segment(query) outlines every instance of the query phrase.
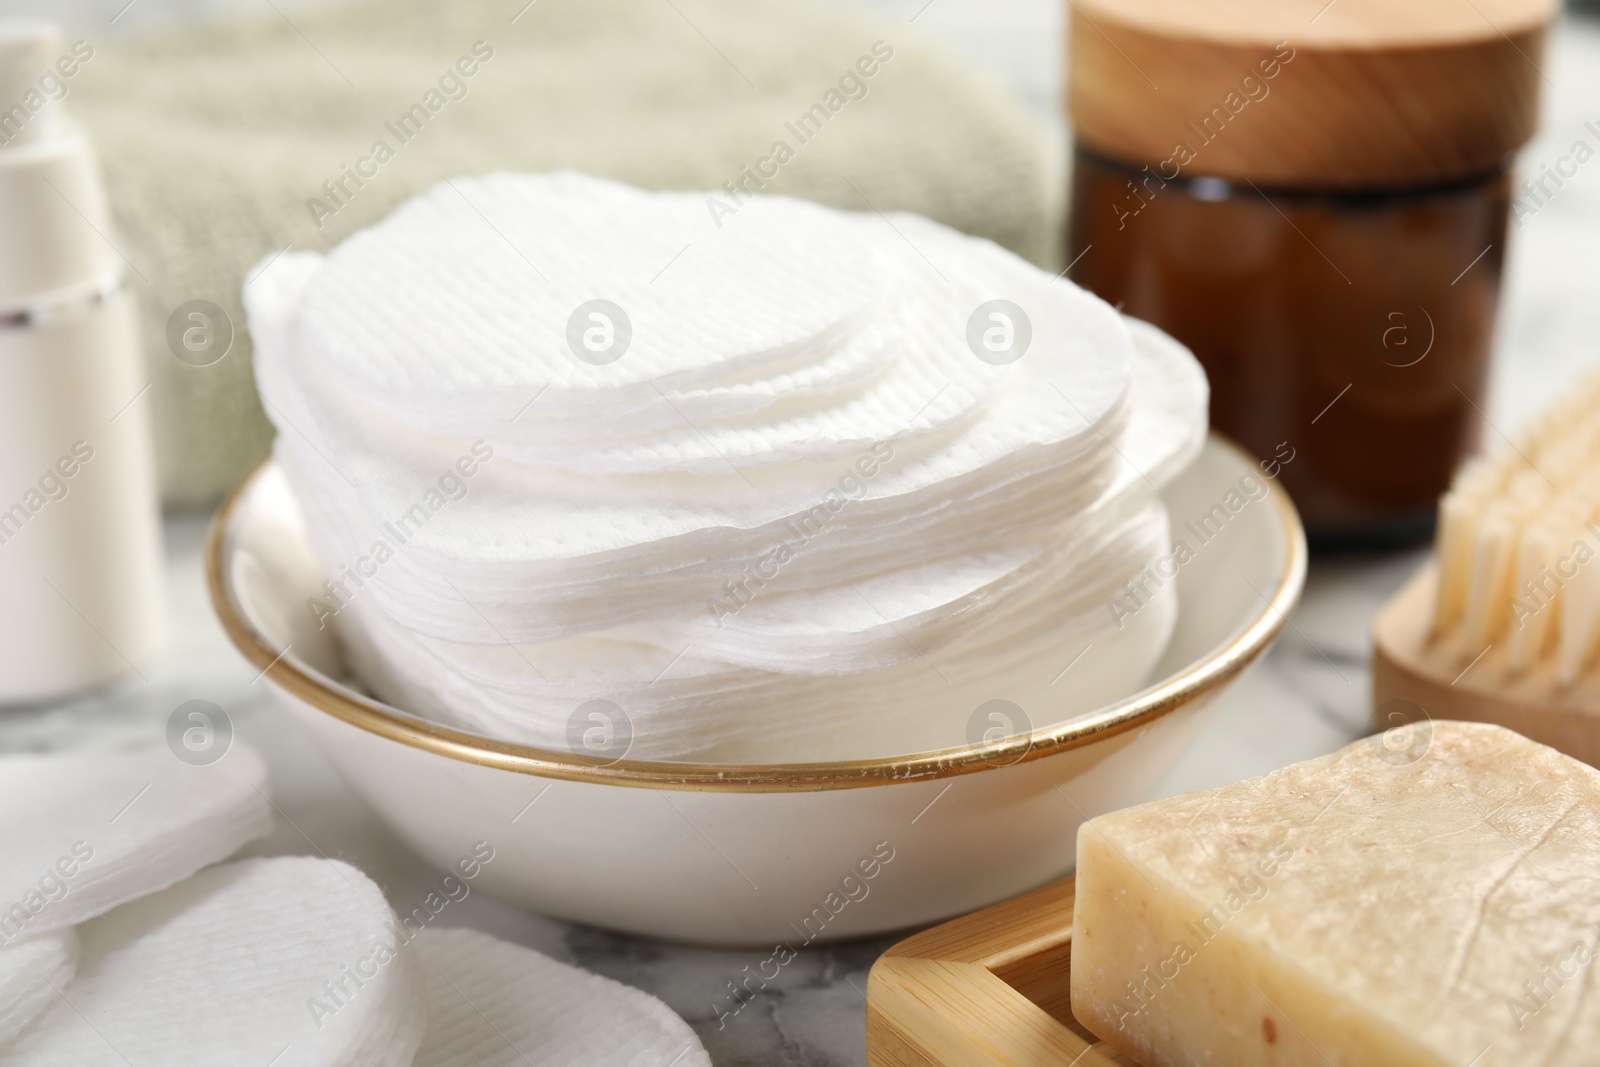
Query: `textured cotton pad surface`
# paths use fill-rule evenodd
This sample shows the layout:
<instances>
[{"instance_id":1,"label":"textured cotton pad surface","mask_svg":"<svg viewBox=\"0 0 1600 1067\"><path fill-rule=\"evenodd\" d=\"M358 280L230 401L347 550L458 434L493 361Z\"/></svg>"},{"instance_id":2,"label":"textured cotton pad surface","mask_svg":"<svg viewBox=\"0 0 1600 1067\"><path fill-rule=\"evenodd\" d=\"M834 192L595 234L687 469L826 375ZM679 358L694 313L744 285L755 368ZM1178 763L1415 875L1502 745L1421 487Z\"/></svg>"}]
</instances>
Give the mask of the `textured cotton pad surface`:
<instances>
[{"instance_id":1,"label":"textured cotton pad surface","mask_svg":"<svg viewBox=\"0 0 1600 1067\"><path fill-rule=\"evenodd\" d=\"M412 942L423 968L428 994L428 1027L413 1067L513 1067L530 1063L545 1067L710 1067L710 1059L687 1024L655 997L607 978L574 968L532 951L469 929L426 929Z\"/></svg>"},{"instance_id":2,"label":"textured cotton pad surface","mask_svg":"<svg viewBox=\"0 0 1600 1067\"><path fill-rule=\"evenodd\" d=\"M127 901L173 884L271 831L265 765L248 747L237 743L219 761L199 767L182 762L165 745L133 751L6 755L0 762L0 944L77 924Z\"/></svg>"},{"instance_id":3,"label":"textured cotton pad surface","mask_svg":"<svg viewBox=\"0 0 1600 1067\"><path fill-rule=\"evenodd\" d=\"M12 1036L56 999L75 973L79 956L78 938L73 930L69 928L18 942L0 950L0 1043Z\"/></svg>"},{"instance_id":4,"label":"textured cotton pad surface","mask_svg":"<svg viewBox=\"0 0 1600 1067\"><path fill-rule=\"evenodd\" d=\"M1205 437L1207 393L1203 372L1182 345L995 246L911 215L848 214L781 197L754 197L720 226L700 193L651 193L574 174L462 177L429 191L327 255L277 256L245 292L263 401L281 431L274 447L329 581L306 606L320 627L336 626L363 682L380 697L436 719L544 747L569 747L578 709L602 699L628 718L636 757L842 759L964 744L969 713L988 699L1028 695L1040 726L1092 708L1140 686L1172 633L1175 593L1126 629L1105 598L1170 547L1161 489L1190 463ZM1058 689L1063 660L1093 645L1098 653Z\"/></svg>"},{"instance_id":5,"label":"textured cotton pad surface","mask_svg":"<svg viewBox=\"0 0 1600 1067\"><path fill-rule=\"evenodd\" d=\"M835 212L797 200L773 200L777 210L726 229L715 252L682 255L669 271L662 268L708 228L703 195L681 193L643 194L629 187L566 173L532 181L509 175L452 181L408 202L379 225L350 237L331 254L323 279L308 295L301 312L310 351L351 387L403 407L439 410L463 404L495 405L508 421L532 390L549 383L559 392L584 392L654 379L674 383L708 380L784 357L796 347L860 321L881 297L883 285L871 246ZM572 310L601 295L625 306L636 328L628 358L595 369L573 359L565 335ZM682 316L684 305L702 306L709 292L729 311L712 319ZM437 352L470 339L474 359L442 362ZM790 242L781 260L770 255L776 236Z\"/></svg>"},{"instance_id":6,"label":"textured cotton pad surface","mask_svg":"<svg viewBox=\"0 0 1600 1067\"><path fill-rule=\"evenodd\" d=\"M180 1067L231 1064L282 1067L406 1067L420 1042L425 1015L421 980L411 953L396 949L395 919L377 886L355 869L337 861L289 857L247 860L210 868L161 893L125 905L81 927L82 958L72 986L0 1052L0 1060L37 1067L126 1067L131 1063Z\"/></svg>"}]
</instances>

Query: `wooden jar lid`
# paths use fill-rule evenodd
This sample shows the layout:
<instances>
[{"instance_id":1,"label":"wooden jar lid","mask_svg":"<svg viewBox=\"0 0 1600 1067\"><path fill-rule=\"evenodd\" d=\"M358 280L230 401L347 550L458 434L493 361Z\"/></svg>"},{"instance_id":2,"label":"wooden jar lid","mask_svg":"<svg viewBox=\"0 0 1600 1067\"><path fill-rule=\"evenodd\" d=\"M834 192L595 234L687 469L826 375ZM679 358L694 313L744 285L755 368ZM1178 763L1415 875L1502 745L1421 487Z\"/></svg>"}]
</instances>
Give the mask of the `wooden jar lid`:
<instances>
[{"instance_id":1,"label":"wooden jar lid","mask_svg":"<svg viewBox=\"0 0 1600 1067\"><path fill-rule=\"evenodd\" d=\"M1488 172L1531 137L1536 123L1545 30L1557 13L1557 0L1070 0L1069 106L1079 144L1116 159L1190 177L1203 175L1294 188L1345 189L1415 187Z\"/></svg>"}]
</instances>

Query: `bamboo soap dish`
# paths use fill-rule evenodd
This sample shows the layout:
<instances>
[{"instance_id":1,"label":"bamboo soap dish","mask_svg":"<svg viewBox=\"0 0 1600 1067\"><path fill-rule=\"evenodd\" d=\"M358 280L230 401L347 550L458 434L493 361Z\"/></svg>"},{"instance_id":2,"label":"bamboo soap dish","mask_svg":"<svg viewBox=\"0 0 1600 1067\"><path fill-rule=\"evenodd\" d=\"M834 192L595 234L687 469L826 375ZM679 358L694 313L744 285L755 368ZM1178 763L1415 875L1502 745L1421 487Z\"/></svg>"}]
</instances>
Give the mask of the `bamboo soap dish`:
<instances>
[{"instance_id":1,"label":"bamboo soap dish","mask_svg":"<svg viewBox=\"0 0 1600 1067\"><path fill-rule=\"evenodd\" d=\"M1512 665L1510 651L1502 641L1477 651L1433 635L1433 618L1438 579L1437 564L1429 563L1386 603L1374 622L1373 694L1376 724L1380 729L1431 719L1478 721L1504 726L1593 766L1600 766L1600 671L1590 669L1569 686L1561 685L1550 657L1519 671Z\"/></svg>"},{"instance_id":2,"label":"bamboo soap dish","mask_svg":"<svg viewBox=\"0 0 1600 1067\"><path fill-rule=\"evenodd\" d=\"M871 1067L967 1067L979 1063L1074 1067L1139 1067L1084 1030L1071 1014L1069 973L1075 886L1070 878L912 936L889 949L870 970L867 997L867 1057Z\"/></svg>"}]
</instances>

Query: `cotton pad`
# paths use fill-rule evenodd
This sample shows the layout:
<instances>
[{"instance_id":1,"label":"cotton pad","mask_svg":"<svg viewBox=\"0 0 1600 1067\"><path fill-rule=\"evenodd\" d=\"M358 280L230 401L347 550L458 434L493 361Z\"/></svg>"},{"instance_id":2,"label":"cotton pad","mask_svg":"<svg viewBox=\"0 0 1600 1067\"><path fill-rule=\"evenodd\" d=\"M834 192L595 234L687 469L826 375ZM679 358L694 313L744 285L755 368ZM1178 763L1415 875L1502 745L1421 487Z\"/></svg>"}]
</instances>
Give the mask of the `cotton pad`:
<instances>
[{"instance_id":1,"label":"cotton pad","mask_svg":"<svg viewBox=\"0 0 1600 1067\"><path fill-rule=\"evenodd\" d=\"M563 172L538 178L503 174L451 181L407 202L381 224L352 236L330 255L329 270L301 308L310 347L347 386L386 403L413 409L493 406L508 418L521 405L516 390L545 385L580 395L650 380L674 387L790 360L803 346L862 320L881 297L884 282L869 241L840 214L799 200L777 200L765 216L719 232L709 225L702 194L644 192L619 184ZM635 328L628 358L599 367L573 361L565 333L572 310L600 295L629 306ZM714 318L684 316L684 305L703 305L709 292L727 312ZM437 359L439 348L470 345L474 359L455 364ZM704 253L691 246L714 231L722 241ZM772 242L779 237L789 243L782 258L772 257Z\"/></svg>"},{"instance_id":2,"label":"cotton pad","mask_svg":"<svg viewBox=\"0 0 1600 1067\"><path fill-rule=\"evenodd\" d=\"M0 1052L0 1059L36 1067L126 1067L130 1063L175 1067L244 1064L283 1067L406 1067L416 1053L425 1020L422 982L413 956L398 945L393 914L375 883L341 862L299 857L247 860L210 868L169 889L122 906L81 927L82 958L73 984Z\"/></svg>"},{"instance_id":3,"label":"cotton pad","mask_svg":"<svg viewBox=\"0 0 1600 1067\"><path fill-rule=\"evenodd\" d=\"M441 184L326 256L284 254L246 290L261 396L280 431L274 452L301 504L311 542L330 579L306 610L339 631L355 667L376 695L438 720L545 747L568 747L570 718L590 700L610 701L629 717L634 756L842 759L961 744L972 707L1004 693L1028 693L1043 725L1137 689L1164 648L1177 612L1171 589L1131 627L1106 610L1105 597L1171 547L1159 490L1191 462L1205 437L1207 389L1197 362L1173 340L994 246L913 216L852 215L778 197L754 197L727 228L713 224L701 193L650 193L574 174L496 175ZM1058 689L1056 658L1096 643L1103 650Z\"/></svg>"},{"instance_id":4,"label":"cotton pad","mask_svg":"<svg viewBox=\"0 0 1600 1067\"><path fill-rule=\"evenodd\" d=\"M0 1043L12 1036L54 1001L75 974L79 958L78 938L73 929L68 928L17 942L0 950Z\"/></svg>"},{"instance_id":5,"label":"cotton pad","mask_svg":"<svg viewBox=\"0 0 1600 1067\"><path fill-rule=\"evenodd\" d=\"M250 748L237 743L219 761L197 767L179 760L164 746L131 751L7 755L0 758L0 841L6 842L0 866L0 945L72 926L125 902L171 885L271 831L265 766Z\"/></svg>"},{"instance_id":6,"label":"cotton pad","mask_svg":"<svg viewBox=\"0 0 1600 1067\"><path fill-rule=\"evenodd\" d=\"M426 929L412 943L422 965L428 993L428 1027L413 1067L511 1067L534 1063L542 1067L710 1067L710 1060L690 1026L654 997L604 977L573 968L530 950L466 929Z\"/></svg>"}]
</instances>

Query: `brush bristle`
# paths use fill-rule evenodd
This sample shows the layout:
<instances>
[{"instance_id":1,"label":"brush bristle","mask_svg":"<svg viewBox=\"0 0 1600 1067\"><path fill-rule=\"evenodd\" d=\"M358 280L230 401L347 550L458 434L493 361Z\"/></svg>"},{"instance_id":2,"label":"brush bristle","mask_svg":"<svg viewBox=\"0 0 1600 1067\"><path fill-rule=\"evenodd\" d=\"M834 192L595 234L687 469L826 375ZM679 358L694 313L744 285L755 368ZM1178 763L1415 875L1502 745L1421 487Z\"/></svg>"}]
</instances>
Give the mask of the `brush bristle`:
<instances>
[{"instance_id":1,"label":"brush bristle","mask_svg":"<svg viewBox=\"0 0 1600 1067\"><path fill-rule=\"evenodd\" d=\"M1437 543L1439 582L1433 629L1436 637L1453 640L1468 657L1497 644L1506 645L1510 667L1517 672L1553 659L1559 683L1569 686L1584 672L1594 654L1600 619L1600 564L1590 565L1600 552L1600 408L1600 375L1594 375L1557 402L1520 440L1465 464L1440 504Z\"/></svg>"}]
</instances>

